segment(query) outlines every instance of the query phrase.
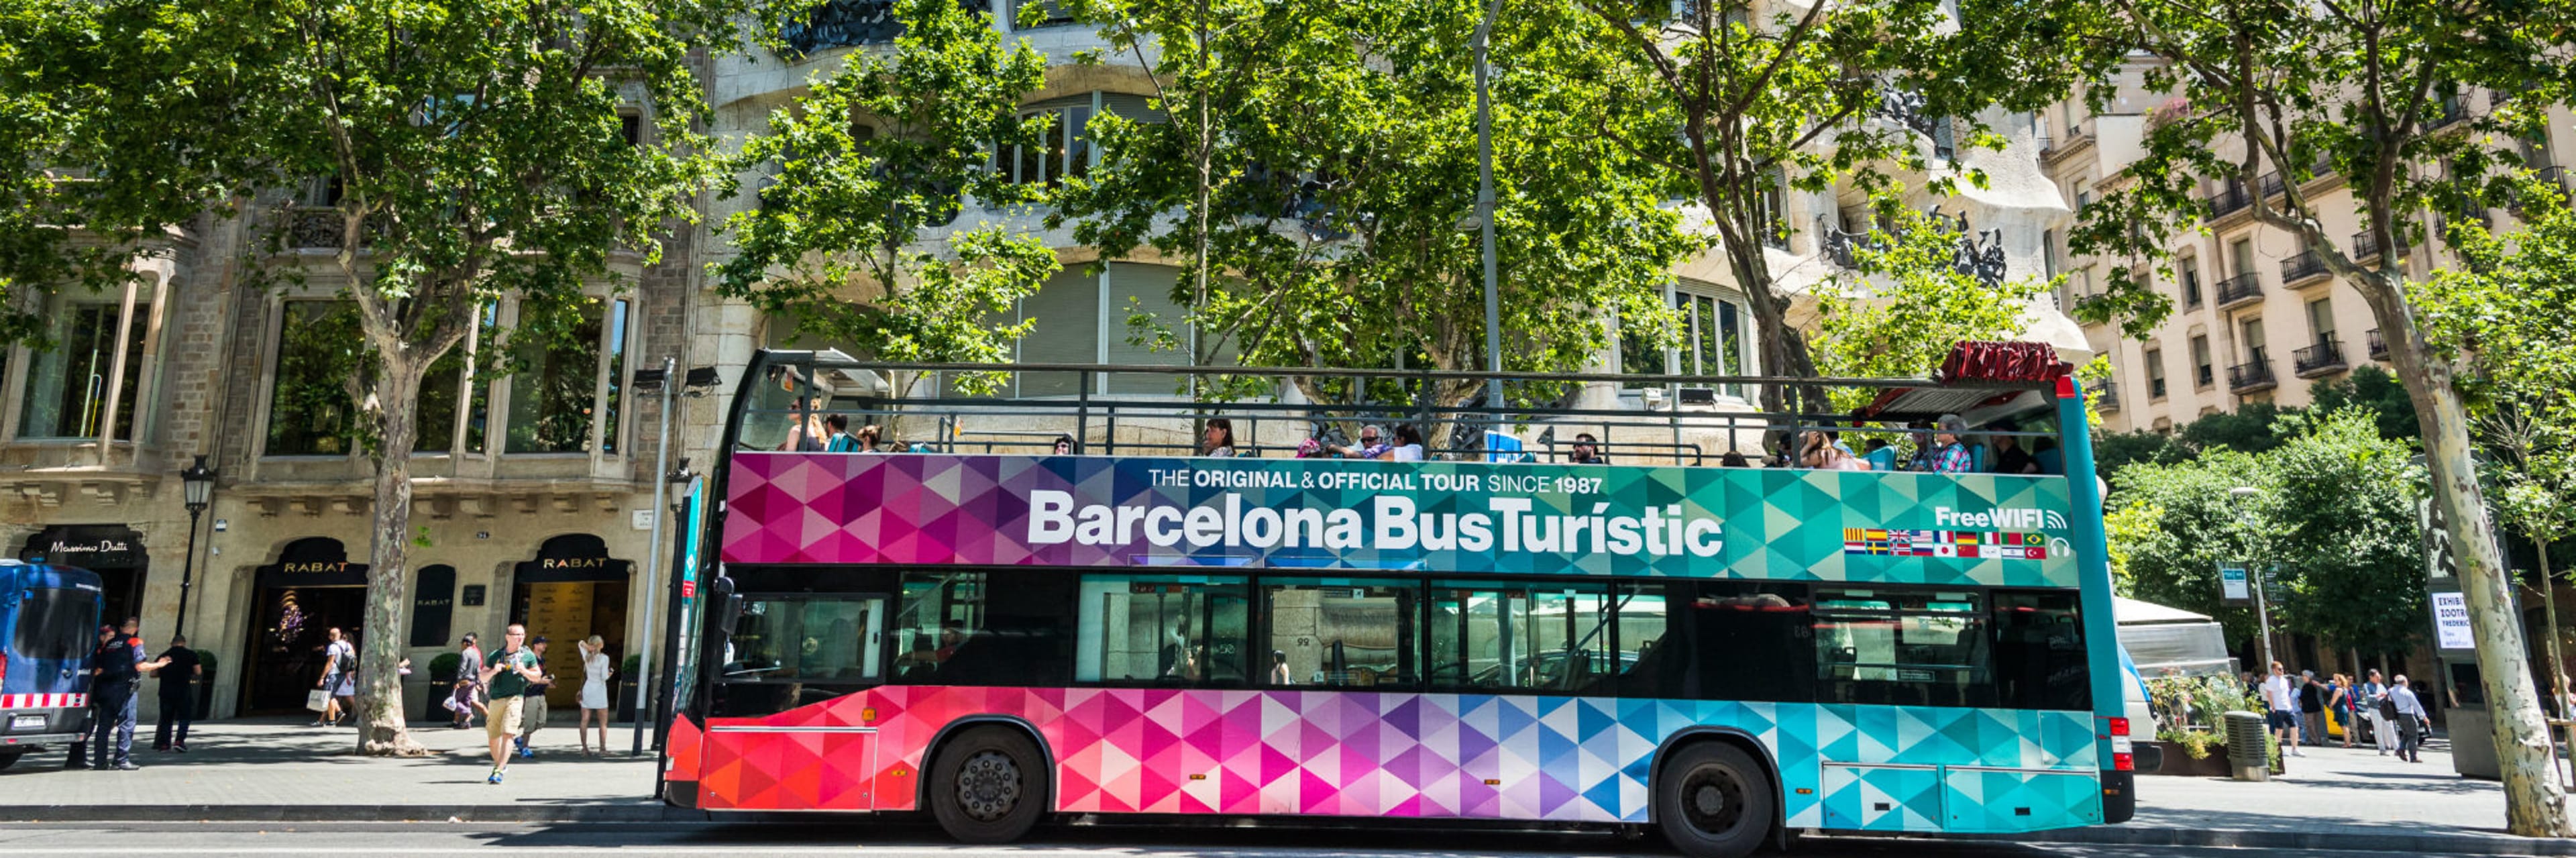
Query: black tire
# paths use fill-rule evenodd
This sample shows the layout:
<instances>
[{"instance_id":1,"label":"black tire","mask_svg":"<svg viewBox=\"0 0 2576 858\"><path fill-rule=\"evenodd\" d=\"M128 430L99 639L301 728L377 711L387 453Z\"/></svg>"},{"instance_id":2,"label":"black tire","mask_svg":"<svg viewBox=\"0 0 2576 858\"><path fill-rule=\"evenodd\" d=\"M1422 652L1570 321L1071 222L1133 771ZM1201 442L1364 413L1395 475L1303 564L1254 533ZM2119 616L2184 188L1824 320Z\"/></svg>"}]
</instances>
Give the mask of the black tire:
<instances>
[{"instance_id":1,"label":"black tire","mask_svg":"<svg viewBox=\"0 0 2576 858\"><path fill-rule=\"evenodd\" d=\"M0 752L0 770L5 770L19 761L27 752L23 750Z\"/></svg>"},{"instance_id":2,"label":"black tire","mask_svg":"<svg viewBox=\"0 0 2576 858\"><path fill-rule=\"evenodd\" d=\"M998 844L1016 841L1034 826L1049 805L1048 778L1041 753L1024 732L1004 727L980 727L969 729L940 746L929 782L928 804L939 825L953 838L965 844Z\"/></svg>"},{"instance_id":3,"label":"black tire","mask_svg":"<svg viewBox=\"0 0 2576 858\"><path fill-rule=\"evenodd\" d=\"M1690 744L1677 749L1659 770L1653 802L1653 819L1669 845L1693 858L1740 858L1755 851L1770 837L1777 815L1778 790L1755 757L1730 743L1710 741Z\"/></svg>"}]
</instances>

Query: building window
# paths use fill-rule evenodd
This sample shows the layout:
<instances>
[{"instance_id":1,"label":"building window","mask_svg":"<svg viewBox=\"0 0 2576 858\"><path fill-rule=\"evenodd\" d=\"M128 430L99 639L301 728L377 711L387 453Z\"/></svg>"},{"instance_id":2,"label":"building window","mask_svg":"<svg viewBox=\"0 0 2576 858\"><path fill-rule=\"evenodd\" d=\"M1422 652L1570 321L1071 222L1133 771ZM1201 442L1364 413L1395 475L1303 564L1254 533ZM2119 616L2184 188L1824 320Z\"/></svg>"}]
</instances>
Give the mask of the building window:
<instances>
[{"instance_id":1,"label":"building window","mask_svg":"<svg viewBox=\"0 0 2576 858\"><path fill-rule=\"evenodd\" d=\"M433 453L451 452L474 453L486 452L485 439L488 427L489 385L466 377L466 367L474 357L468 343L459 343L434 362L424 377L420 393L415 451ZM497 305L487 304L480 324L481 330L492 331L497 320ZM467 413L460 444L456 419L460 402L466 403ZM477 374L490 370L489 364L477 364Z\"/></svg>"},{"instance_id":2,"label":"building window","mask_svg":"<svg viewBox=\"0 0 2576 858\"><path fill-rule=\"evenodd\" d=\"M2160 349L2151 349L2144 352L2149 392L2151 400L2161 400L2167 396L2167 382Z\"/></svg>"},{"instance_id":3,"label":"building window","mask_svg":"<svg viewBox=\"0 0 2576 858\"><path fill-rule=\"evenodd\" d=\"M2314 337L2312 343L2323 344L2334 341L2336 332L2330 297L2321 297L2307 303L2306 308L2308 317Z\"/></svg>"},{"instance_id":4,"label":"building window","mask_svg":"<svg viewBox=\"0 0 2576 858\"><path fill-rule=\"evenodd\" d=\"M2206 335L2196 335L2191 338L2191 356L2195 370L2194 381L2196 388L2206 389L2214 384L2214 372L2210 347Z\"/></svg>"},{"instance_id":5,"label":"building window","mask_svg":"<svg viewBox=\"0 0 2576 858\"><path fill-rule=\"evenodd\" d=\"M18 436L27 439L96 438L107 427L111 380L116 374L121 305L106 303L72 303L63 306L50 321L51 350L31 353ZM130 441L136 437L134 404L139 396L143 369L143 331L152 311L149 304L137 302L123 347L122 383L114 407L115 438Z\"/></svg>"},{"instance_id":6,"label":"building window","mask_svg":"<svg viewBox=\"0 0 2576 858\"><path fill-rule=\"evenodd\" d=\"M1679 313L1679 347L1668 351L1653 349L1637 338L1622 336L1620 362L1622 372L1634 374L1743 375L1750 362L1749 312L1739 300L1685 288L1672 291L1673 305ZM1725 385L1728 395L1743 396L1742 385Z\"/></svg>"},{"instance_id":7,"label":"building window","mask_svg":"<svg viewBox=\"0 0 2576 858\"><path fill-rule=\"evenodd\" d=\"M364 343L355 302L344 300L295 300L283 302L265 453L272 456L324 455L345 456L355 450L360 426L355 407Z\"/></svg>"},{"instance_id":8,"label":"building window","mask_svg":"<svg viewBox=\"0 0 2576 858\"><path fill-rule=\"evenodd\" d=\"M2186 308L2196 308L2204 303L2201 281L2196 256L2184 255L2178 260L2177 267L2181 283L2182 295Z\"/></svg>"},{"instance_id":9,"label":"building window","mask_svg":"<svg viewBox=\"0 0 2576 858\"><path fill-rule=\"evenodd\" d=\"M617 405L623 372L626 302L590 298L564 310L570 318L555 321L551 335L531 334L532 319L522 316L514 356L518 366L510 378L509 423L505 446L506 453L571 453L591 450L595 413L606 418L597 422L602 439L616 438ZM620 339L612 348L605 336L613 331ZM602 452L614 452L614 444L606 444Z\"/></svg>"}]
</instances>

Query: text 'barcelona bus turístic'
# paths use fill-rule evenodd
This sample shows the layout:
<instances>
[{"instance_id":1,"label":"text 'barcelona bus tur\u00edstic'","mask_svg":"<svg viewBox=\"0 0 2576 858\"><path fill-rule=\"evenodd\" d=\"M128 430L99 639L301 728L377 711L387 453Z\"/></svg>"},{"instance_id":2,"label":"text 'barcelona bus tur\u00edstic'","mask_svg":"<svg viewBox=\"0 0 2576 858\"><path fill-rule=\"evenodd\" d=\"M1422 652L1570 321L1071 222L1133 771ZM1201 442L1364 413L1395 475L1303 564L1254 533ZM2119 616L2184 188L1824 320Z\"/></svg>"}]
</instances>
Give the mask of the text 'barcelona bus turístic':
<instances>
[{"instance_id":1,"label":"text 'barcelona bus tur\u00edstic'","mask_svg":"<svg viewBox=\"0 0 2576 858\"><path fill-rule=\"evenodd\" d=\"M2134 803L2098 495L2080 389L2043 346L1968 343L1938 381L1807 380L1809 413L1762 412L1763 377L1509 376L1492 397L1478 375L1401 371L867 364L829 352L760 352L739 384L704 533L691 528L680 578L682 629L663 777L667 801L710 811L924 812L964 842L1008 842L1048 815L1137 814L1535 821L1659 830L1688 855L1739 856L1792 830L2014 833L2128 820Z\"/></svg>"}]
</instances>

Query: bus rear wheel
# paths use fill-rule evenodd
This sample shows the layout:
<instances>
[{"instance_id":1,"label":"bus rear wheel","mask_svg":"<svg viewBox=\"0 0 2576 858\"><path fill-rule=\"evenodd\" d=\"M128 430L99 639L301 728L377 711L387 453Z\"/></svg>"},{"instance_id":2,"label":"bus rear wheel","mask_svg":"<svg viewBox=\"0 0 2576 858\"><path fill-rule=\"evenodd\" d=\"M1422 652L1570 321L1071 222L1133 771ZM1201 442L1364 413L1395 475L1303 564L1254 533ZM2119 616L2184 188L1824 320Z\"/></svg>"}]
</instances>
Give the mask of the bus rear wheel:
<instances>
[{"instance_id":1,"label":"bus rear wheel","mask_svg":"<svg viewBox=\"0 0 2576 858\"><path fill-rule=\"evenodd\" d=\"M1654 800L1654 820L1670 845L1691 858L1740 858L1758 849L1770 834L1776 815L1777 791L1753 756L1733 744L1712 741L1691 744L1678 749L1662 770Z\"/></svg>"},{"instance_id":2,"label":"bus rear wheel","mask_svg":"<svg viewBox=\"0 0 2576 858\"><path fill-rule=\"evenodd\" d=\"M27 752L23 750L18 751L0 752L0 770L4 770L17 763Z\"/></svg>"},{"instance_id":3,"label":"bus rear wheel","mask_svg":"<svg viewBox=\"0 0 2576 858\"><path fill-rule=\"evenodd\" d=\"M999 844L1017 840L1035 825L1048 803L1046 775L1038 749L1024 734L1005 728L974 728L954 738L940 749L930 783L929 799L934 817L950 837L967 844Z\"/></svg>"}]
</instances>

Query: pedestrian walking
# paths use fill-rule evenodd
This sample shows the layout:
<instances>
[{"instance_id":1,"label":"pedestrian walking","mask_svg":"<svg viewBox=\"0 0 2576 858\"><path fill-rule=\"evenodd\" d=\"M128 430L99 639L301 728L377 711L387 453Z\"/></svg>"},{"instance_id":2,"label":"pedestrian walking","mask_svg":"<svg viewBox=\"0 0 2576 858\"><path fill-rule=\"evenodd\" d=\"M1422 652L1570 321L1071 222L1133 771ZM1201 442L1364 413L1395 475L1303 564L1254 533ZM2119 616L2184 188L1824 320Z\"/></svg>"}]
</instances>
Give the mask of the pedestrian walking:
<instances>
[{"instance_id":1,"label":"pedestrian walking","mask_svg":"<svg viewBox=\"0 0 2576 858\"><path fill-rule=\"evenodd\" d=\"M607 734L610 717L607 683L614 673L609 657L604 654L604 638L594 633L578 645L583 674L579 703L580 719L577 730L585 755L608 753ZM595 716L597 721L598 743L595 753L591 748L588 731Z\"/></svg>"},{"instance_id":2,"label":"pedestrian walking","mask_svg":"<svg viewBox=\"0 0 2576 858\"><path fill-rule=\"evenodd\" d=\"M2348 749L2353 748L2358 730L2354 704L2354 696L2351 677L2341 674L2333 674L2329 696L2328 708L2342 728L2342 747Z\"/></svg>"},{"instance_id":3,"label":"pedestrian walking","mask_svg":"<svg viewBox=\"0 0 2576 858\"><path fill-rule=\"evenodd\" d=\"M101 626L99 643L90 660L93 730L90 740L95 770L133 770L140 768L131 761L131 744L136 722L136 694L143 676L161 668L166 662L148 661L141 638L134 636L139 622L129 617L121 634L116 627Z\"/></svg>"},{"instance_id":4,"label":"pedestrian walking","mask_svg":"<svg viewBox=\"0 0 2576 858\"><path fill-rule=\"evenodd\" d=\"M2412 763L2420 763L2420 747L2429 727L2429 716L2415 693L2411 690L2408 678L2401 674L2395 676L2383 712L2393 712L2392 718L2398 723L2398 757Z\"/></svg>"},{"instance_id":5,"label":"pedestrian walking","mask_svg":"<svg viewBox=\"0 0 2576 858\"><path fill-rule=\"evenodd\" d=\"M553 685L554 677L545 665L545 656L549 641L545 636L535 636L528 643L529 650L535 655L539 678L529 683L522 695L521 729L515 742L521 759L534 757L533 737L545 724L549 714L547 695Z\"/></svg>"},{"instance_id":6,"label":"pedestrian walking","mask_svg":"<svg viewBox=\"0 0 2576 858\"><path fill-rule=\"evenodd\" d=\"M163 752L187 752L186 738L196 707L193 684L202 678L202 663L184 635L173 636L170 646L158 658L167 664L157 672L160 711L154 736L153 750Z\"/></svg>"},{"instance_id":7,"label":"pedestrian walking","mask_svg":"<svg viewBox=\"0 0 2576 858\"><path fill-rule=\"evenodd\" d=\"M2379 755L2386 755L2397 747L2397 739L2394 721L2383 714L2383 704L2387 697L2389 687L2383 680L2383 674L2377 669L2370 669L2361 690L2360 704L2364 710L2365 717L2369 720L2371 739Z\"/></svg>"},{"instance_id":8,"label":"pedestrian walking","mask_svg":"<svg viewBox=\"0 0 2576 858\"><path fill-rule=\"evenodd\" d=\"M314 727L335 726L354 706L356 657L354 645L345 637L341 629L334 627L326 630L326 644L323 654L323 671L314 688L327 692L326 702L316 721L309 725Z\"/></svg>"},{"instance_id":9,"label":"pedestrian walking","mask_svg":"<svg viewBox=\"0 0 2576 858\"><path fill-rule=\"evenodd\" d=\"M474 713L485 708L479 696L482 685L480 680L483 658L475 633L468 632L460 639L460 661L457 674L453 678L448 709L452 712L451 730L469 727Z\"/></svg>"},{"instance_id":10,"label":"pedestrian walking","mask_svg":"<svg viewBox=\"0 0 2576 858\"><path fill-rule=\"evenodd\" d=\"M2318 683L2315 670L2299 670L2298 675L2298 722L2301 734L2308 739L2308 744L2326 748L2326 683Z\"/></svg>"},{"instance_id":11,"label":"pedestrian walking","mask_svg":"<svg viewBox=\"0 0 2576 858\"><path fill-rule=\"evenodd\" d=\"M2279 661L2270 662L2270 675L2262 685L2262 695L2268 709L2267 724L2278 740L2284 754L2294 756L2305 756L2299 751L2297 742L2300 730L2297 689Z\"/></svg>"},{"instance_id":12,"label":"pedestrian walking","mask_svg":"<svg viewBox=\"0 0 2576 858\"><path fill-rule=\"evenodd\" d=\"M479 673L479 680L487 690L486 725L489 748L494 767L487 779L487 783L498 784L503 781L512 751L512 739L521 729L523 695L529 683L540 678L534 653L525 646L526 631L523 625L513 623L508 626L501 647Z\"/></svg>"}]
</instances>

